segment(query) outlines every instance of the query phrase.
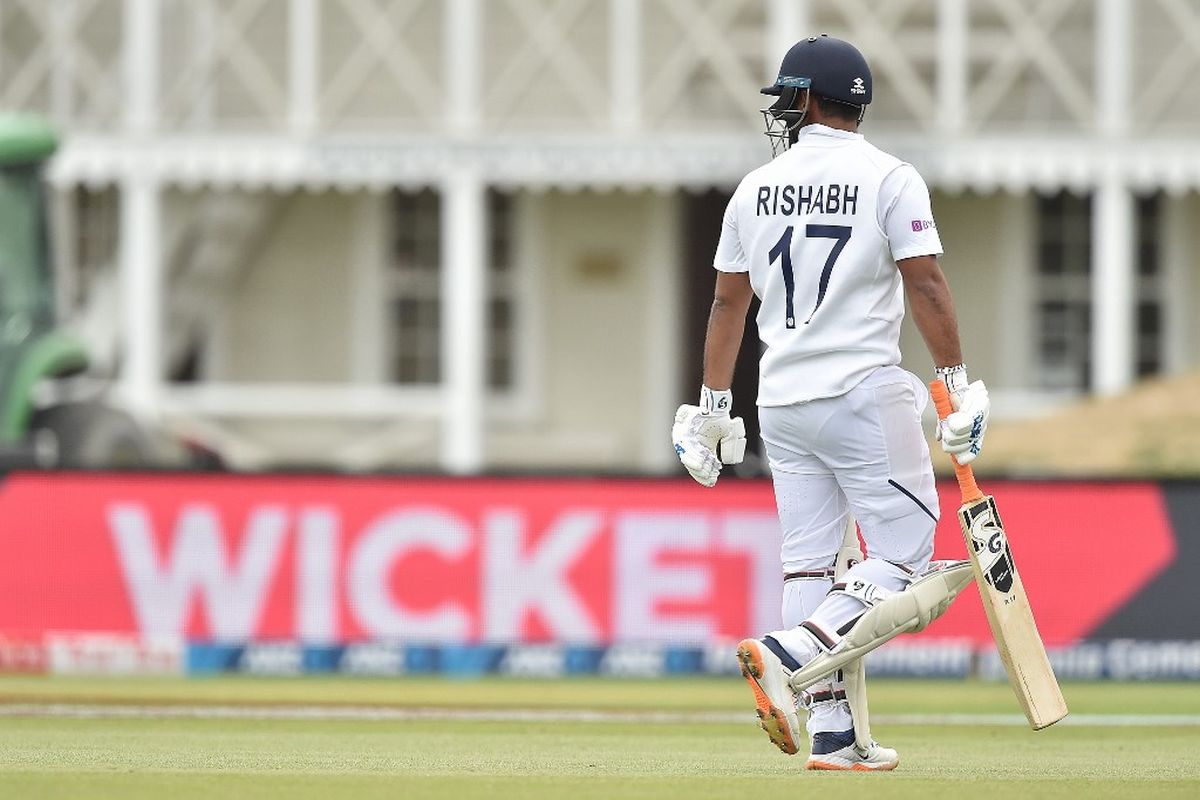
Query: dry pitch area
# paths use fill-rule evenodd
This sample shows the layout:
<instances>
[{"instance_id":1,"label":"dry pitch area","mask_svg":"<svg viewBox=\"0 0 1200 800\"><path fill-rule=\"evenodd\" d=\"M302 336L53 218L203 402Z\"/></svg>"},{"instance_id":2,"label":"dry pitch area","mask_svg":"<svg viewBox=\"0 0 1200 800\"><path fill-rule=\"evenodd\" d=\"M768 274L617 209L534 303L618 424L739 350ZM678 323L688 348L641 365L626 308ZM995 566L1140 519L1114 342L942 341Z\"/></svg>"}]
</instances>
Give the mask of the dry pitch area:
<instances>
[{"instance_id":1,"label":"dry pitch area","mask_svg":"<svg viewBox=\"0 0 1200 800\"><path fill-rule=\"evenodd\" d=\"M877 680L872 685L877 737L901 751L901 767L892 774L824 774L803 772L803 758L780 755L757 728L741 679L584 680L300 679L88 679L0 677L0 797L210 798L214 797L301 798L573 798L653 797L657 800L784 796L936 798L945 797L1096 798L1200 797L1200 686L1177 684L1069 684L1064 689L1074 717L1044 732L1032 733L1023 725L1007 685Z\"/></svg>"}]
</instances>

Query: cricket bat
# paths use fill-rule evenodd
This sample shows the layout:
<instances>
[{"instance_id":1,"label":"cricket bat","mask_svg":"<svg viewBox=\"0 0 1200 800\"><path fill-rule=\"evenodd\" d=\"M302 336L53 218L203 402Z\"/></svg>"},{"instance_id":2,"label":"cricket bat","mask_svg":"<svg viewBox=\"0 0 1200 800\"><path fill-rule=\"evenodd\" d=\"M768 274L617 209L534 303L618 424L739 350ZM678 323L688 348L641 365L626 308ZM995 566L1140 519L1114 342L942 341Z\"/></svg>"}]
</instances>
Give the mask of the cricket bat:
<instances>
[{"instance_id":1,"label":"cricket bat","mask_svg":"<svg viewBox=\"0 0 1200 800\"><path fill-rule=\"evenodd\" d=\"M1043 729L1064 718L1068 710L1036 625L1029 602L1014 561L993 497L984 495L976 484L971 467L960 465L952 455L951 459L962 495L958 516L984 609L997 647L1011 684L1031 727L1035 730ZM938 380L929 384L939 419L944 419L953 411L948 390L943 381Z\"/></svg>"}]
</instances>

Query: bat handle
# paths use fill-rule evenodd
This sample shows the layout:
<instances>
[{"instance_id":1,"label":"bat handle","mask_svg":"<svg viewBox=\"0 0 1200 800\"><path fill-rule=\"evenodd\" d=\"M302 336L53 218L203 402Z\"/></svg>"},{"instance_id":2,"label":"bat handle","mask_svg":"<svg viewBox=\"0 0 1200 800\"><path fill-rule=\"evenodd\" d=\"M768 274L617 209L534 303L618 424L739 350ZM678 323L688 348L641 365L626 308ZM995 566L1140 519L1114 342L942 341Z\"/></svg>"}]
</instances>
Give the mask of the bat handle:
<instances>
[{"instance_id":1,"label":"bat handle","mask_svg":"<svg viewBox=\"0 0 1200 800\"><path fill-rule=\"evenodd\" d=\"M977 486L971 466L959 464L952 454L951 459L960 488L964 502L973 502L985 497ZM930 390L939 419L943 420L952 413L953 409L948 389L943 381L939 379L930 383Z\"/></svg>"}]
</instances>

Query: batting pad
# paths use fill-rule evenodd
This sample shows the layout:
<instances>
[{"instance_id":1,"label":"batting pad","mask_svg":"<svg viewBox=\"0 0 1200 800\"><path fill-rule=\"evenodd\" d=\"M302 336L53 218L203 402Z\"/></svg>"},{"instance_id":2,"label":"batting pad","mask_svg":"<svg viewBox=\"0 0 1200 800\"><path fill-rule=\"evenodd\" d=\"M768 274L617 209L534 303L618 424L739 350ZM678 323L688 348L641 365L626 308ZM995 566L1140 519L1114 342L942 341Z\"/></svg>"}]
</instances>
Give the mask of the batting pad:
<instances>
[{"instance_id":1,"label":"batting pad","mask_svg":"<svg viewBox=\"0 0 1200 800\"><path fill-rule=\"evenodd\" d=\"M946 611L954 599L974 578L970 561L961 561L923 576L909 585L907 589L890 595L867 610L844 637L831 651L821 653L792 674L790 682L793 689L799 693L902 633L921 631Z\"/></svg>"}]
</instances>

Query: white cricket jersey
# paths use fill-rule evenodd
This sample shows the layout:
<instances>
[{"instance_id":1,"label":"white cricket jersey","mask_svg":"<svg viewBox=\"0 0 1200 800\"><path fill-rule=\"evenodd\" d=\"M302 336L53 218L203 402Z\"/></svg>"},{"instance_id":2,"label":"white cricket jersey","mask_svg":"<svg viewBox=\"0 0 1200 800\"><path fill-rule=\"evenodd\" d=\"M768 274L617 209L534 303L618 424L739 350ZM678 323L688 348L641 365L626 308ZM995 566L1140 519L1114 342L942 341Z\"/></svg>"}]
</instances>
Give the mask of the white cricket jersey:
<instances>
[{"instance_id":1,"label":"white cricket jersey","mask_svg":"<svg viewBox=\"0 0 1200 800\"><path fill-rule=\"evenodd\" d=\"M765 348L761 359L758 405L777 406L840 395L854 387L876 368L900 362L899 337L904 308L901 277L894 261L943 252L932 214L928 188L913 167L865 142L861 134L810 124L802 129L797 142L777 158L745 176L728 204L714 263L716 270L747 273L761 305L756 321Z\"/></svg>"}]
</instances>

